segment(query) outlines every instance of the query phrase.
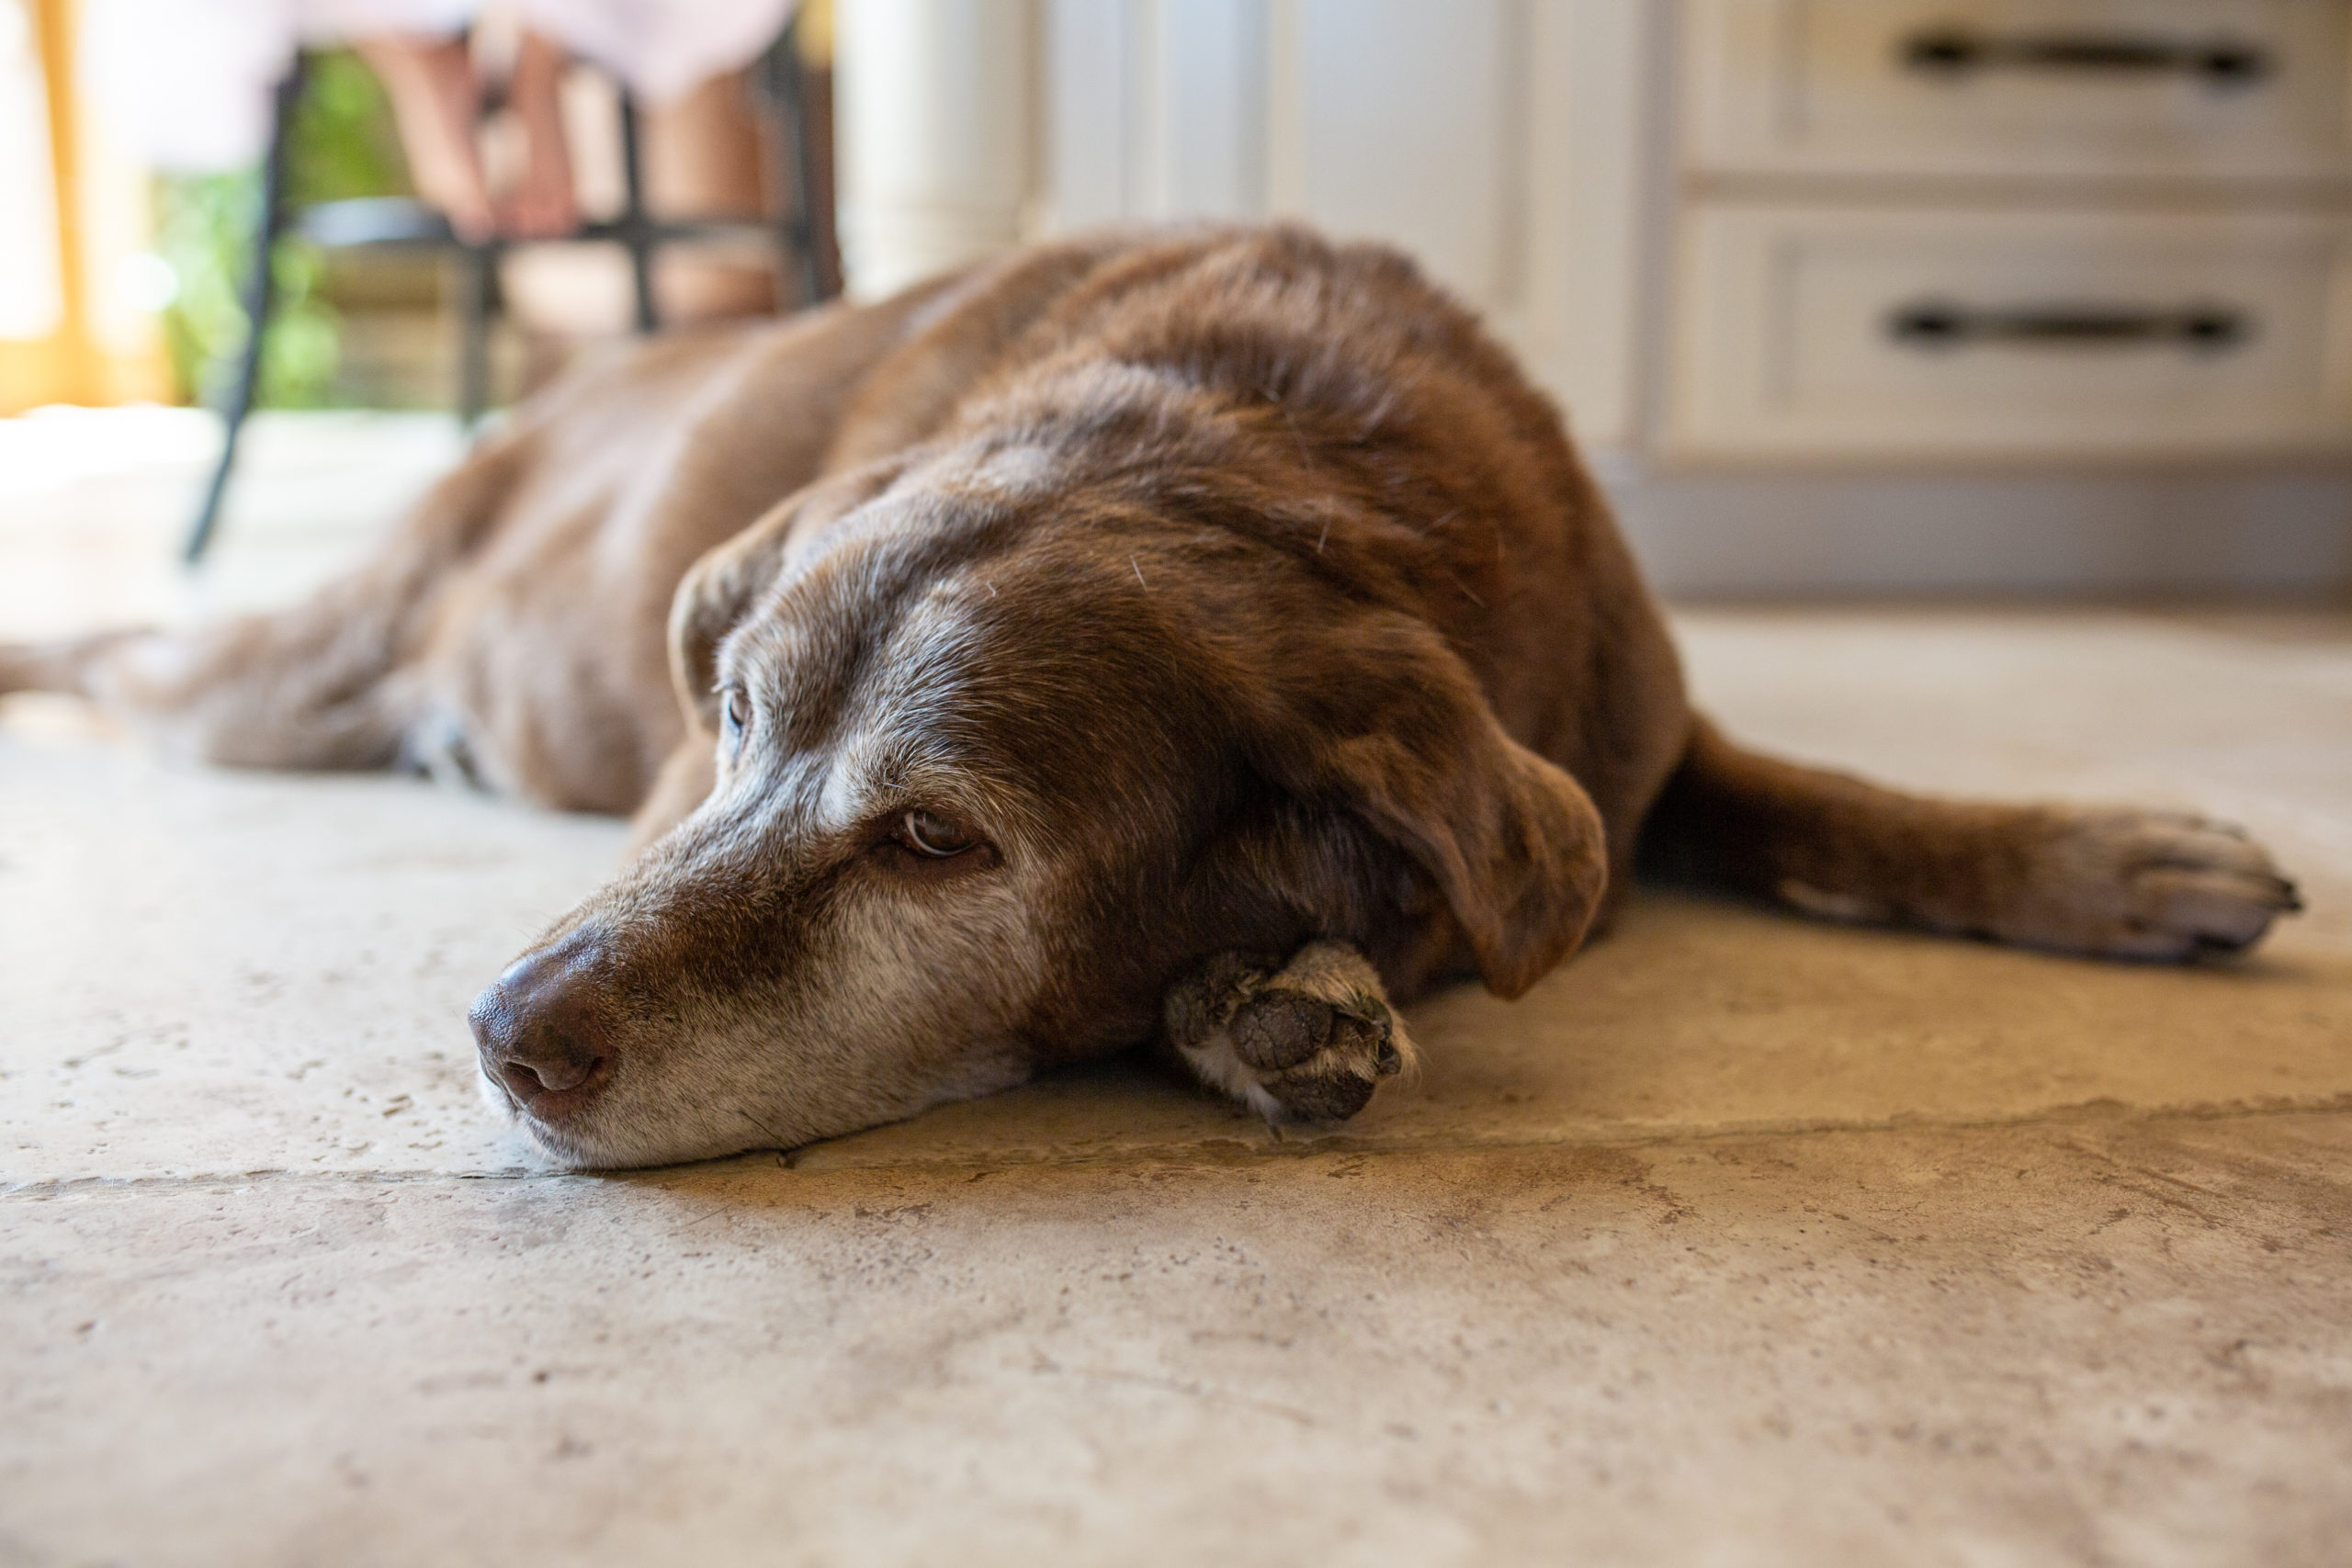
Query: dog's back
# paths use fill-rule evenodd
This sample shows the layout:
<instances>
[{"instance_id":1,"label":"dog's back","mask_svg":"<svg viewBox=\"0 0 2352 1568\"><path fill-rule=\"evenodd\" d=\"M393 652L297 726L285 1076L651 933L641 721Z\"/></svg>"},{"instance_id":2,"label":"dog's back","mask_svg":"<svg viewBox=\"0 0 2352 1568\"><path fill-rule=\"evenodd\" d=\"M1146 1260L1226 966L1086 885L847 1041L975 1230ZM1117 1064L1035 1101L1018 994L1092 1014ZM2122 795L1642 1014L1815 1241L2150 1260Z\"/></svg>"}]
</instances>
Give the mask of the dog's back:
<instances>
[{"instance_id":1,"label":"dog's back","mask_svg":"<svg viewBox=\"0 0 2352 1568\"><path fill-rule=\"evenodd\" d=\"M1048 432L1063 472L1164 517L1193 509L1204 522L1270 543L1363 598L1433 626L1470 668L1506 733L1577 778L1610 825L1614 868L1626 871L1642 816L1684 750L1689 725L1676 658L1661 617L1592 482L1568 443L1560 412L1469 314L1388 246L1333 243L1297 227L1123 231L1033 250L976 273L928 306L918 329L857 388L827 468L836 470L987 430ZM1252 584L1230 584L1225 614L1249 615Z\"/></svg>"}]
</instances>

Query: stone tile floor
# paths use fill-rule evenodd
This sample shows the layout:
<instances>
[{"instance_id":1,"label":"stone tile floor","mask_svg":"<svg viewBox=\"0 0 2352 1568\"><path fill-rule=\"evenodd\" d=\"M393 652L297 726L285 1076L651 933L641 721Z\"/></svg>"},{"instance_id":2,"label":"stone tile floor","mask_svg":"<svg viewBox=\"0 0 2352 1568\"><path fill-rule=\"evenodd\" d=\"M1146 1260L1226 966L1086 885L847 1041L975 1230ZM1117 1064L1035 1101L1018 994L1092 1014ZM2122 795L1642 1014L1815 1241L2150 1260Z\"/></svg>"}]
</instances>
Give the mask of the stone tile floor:
<instances>
[{"instance_id":1,"label":"stone tile floor","mask_svg":"<svg viewBox=\"0 0 2352 1568\"><path fill-rule=\"evenodd\" d=\"M1618 932L1516 1005L1460 992L1418 1010L1428 1080L1332 1135L1283 1137L1141 1069L1114 1065L789 1155L604 1178L546 1171L478 1108L462 1005L535 927L605 874L619 830L386 779L291 778L169 769L63 702L11 699L0 727L0 1564L744 1562L2330 1563L2352 1531L2352 615L1880 608L1690 611L1678 619L1702 699L1748 739L1928 788L2167 801L2246 821L2302 879L2312 908L2251 963L2203 972L2111 967L1783 919L1728 904L1649 895ZM200 423L161 412L0 424L0 637L270 601L346 552L455 447L434 422L342 417L266 423L220 559L194 584L170 570L167 536L205 447Z\"/></svg>"}]
</instances>

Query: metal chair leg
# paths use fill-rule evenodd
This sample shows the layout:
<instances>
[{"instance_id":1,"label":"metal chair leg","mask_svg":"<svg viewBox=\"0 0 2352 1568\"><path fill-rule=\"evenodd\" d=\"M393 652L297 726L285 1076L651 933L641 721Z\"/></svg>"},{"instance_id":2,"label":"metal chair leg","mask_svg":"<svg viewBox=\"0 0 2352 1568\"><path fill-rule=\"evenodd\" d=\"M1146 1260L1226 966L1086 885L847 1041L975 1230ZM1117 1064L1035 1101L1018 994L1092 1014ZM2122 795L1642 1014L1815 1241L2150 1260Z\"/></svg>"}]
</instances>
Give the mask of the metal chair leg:
<instances>
[{"instance_id":1,"label":"metal chair leg","mask_svg":"<svg viewBox=\"0 0 2352 1568\"><path fill-rule=\"evenodd\" d=\"M256 395L275 287L272 264L275 243L283 230L287 214L286 174L291 129L305 79L305 62L299 53L274 92L271 138L263 164L257 231L242 298L248 327L223 415L224 428L221 451L183 547L184 560L191 567L200 562L214 536L244 425Z\"/></svg>"},{"instance_id":2,"label":"metal chair leg","mask_svg":"<svg viewBox=\"0 0 2352 1568\"><path fill-rule=\"evenodd\" d=\"M797 42L797 18L782 33L765 58L766 96L776 125L776 155L773 162L779 256L778 309L812 306L831 294L819 250L814 199L819 182L816 147L808 128L808 88ZM797 298L786 300L787 291L797 292Z\"/></svg>"},{"instance_id":3,"label":"metal chair leg","mask_svg":"<svg viewBox=\"0 0 2352 1568\"><path fill-rule=\"evenodd\" d=\"M453 258L458 270L458 407L462 427L469 433L484 415L490 400L490 326L495 305L497 250L493 244L462 245Z\"/></svg>"},{"instance_id":4,"label":"metal chair leg","mask_svg":"<svg viewBox=\"0 0 2352 1568\"><path fill-rule=\"evenodd\" d=\"M619 123L626 203L621 223L622 237L629 255L633 281L636 331L650 334L659 327L652 276L652 256L656 242L645 198L642 168L639 112L633 95L624 88L619 96Z\"/></svg>"}]
</instances>

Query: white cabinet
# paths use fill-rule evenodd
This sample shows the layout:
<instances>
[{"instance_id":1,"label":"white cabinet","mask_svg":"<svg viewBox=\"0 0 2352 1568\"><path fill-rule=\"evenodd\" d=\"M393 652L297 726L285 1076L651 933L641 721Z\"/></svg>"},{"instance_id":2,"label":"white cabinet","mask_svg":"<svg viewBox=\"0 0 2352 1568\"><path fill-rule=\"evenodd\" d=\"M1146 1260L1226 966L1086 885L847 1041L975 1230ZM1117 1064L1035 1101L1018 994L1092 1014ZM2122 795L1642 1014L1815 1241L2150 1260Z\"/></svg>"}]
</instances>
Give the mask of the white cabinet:
<instances>
[{"instance_id":1,"label":"white cabinet","mask_svg":"<svg viewBox=\"0 0 2352 1568\"><path fill-rule=\"evenodd\" d=\"M2352 218L2266 211L2192 214L2100 209L1961 211L1931 208L1846 208L1713 200L1685 212L1664 450L1711 458L2051 459L2092 451L2165 462L2264 452L2288 456L2342 445L2352 417Z\"/></svg>"},{"instance_id":2,"label":"white cabinet","mask_svg":"<svg viewBox=\"0 0 2352 1568\"><path fill-rule=\"evenodd\" d=\"M836 8L836 144L840 239L845 273L854 292L875 298L1029 238L1026 217L1035 197L1035 140L1038 122L1035 0L843 0Z\"/></svg>"},{"instance_id":3,"label":"white cabinet","mask_svg":"<svg viewBox=\"0 0 2352 1568\"><path fill-rule=\"evenodd\" d=\"M2332 0L1688 0L1672 73L1678 141L1671 182L1674 284L1664 311L1668 371L1652 446L1662 458L1689 463L1911 464L2244 458L2352 452L2352 5Z\"/></svg>"}]
</instances>

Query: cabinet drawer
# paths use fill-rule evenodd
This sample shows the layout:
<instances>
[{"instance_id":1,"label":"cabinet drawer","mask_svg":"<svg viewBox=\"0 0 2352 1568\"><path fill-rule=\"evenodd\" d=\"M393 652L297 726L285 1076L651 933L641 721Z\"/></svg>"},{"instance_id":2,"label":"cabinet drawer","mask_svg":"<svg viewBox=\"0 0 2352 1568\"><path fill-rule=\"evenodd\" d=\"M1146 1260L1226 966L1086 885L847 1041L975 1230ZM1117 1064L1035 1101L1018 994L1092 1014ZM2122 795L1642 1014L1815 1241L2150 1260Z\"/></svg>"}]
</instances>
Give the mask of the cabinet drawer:
<instances>
[{"instance_id":1,"label":"cabinet drawer","mask_svg":"<svg viewBox=\"0 0 2352 1568\"><path fill-rule=\"evenodd\" d=\"M1965 212L1748 205L1697 203L1682 217L1664 447L1683 458L2179 457L2352 450L2352 219L2277 214Z\"/></svg>"},{"instance_id":2,"label":"cabinet drawer","mask_svg":"<svg viewBox=\"0 0 2352 1568\"><path fill-rule=\"evenodd\" d=\"M1684 154L1691 169L1720 173L1959 174L1983 175L2335 175L2352 167L2352 4L2345 0L1690 0L1681 61Z\"/></svg>"}]
</instances>

